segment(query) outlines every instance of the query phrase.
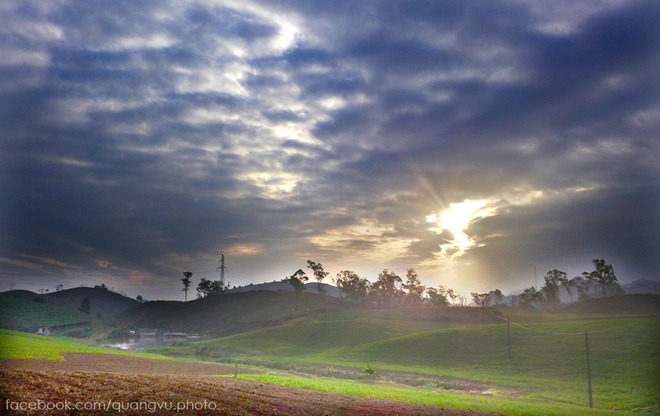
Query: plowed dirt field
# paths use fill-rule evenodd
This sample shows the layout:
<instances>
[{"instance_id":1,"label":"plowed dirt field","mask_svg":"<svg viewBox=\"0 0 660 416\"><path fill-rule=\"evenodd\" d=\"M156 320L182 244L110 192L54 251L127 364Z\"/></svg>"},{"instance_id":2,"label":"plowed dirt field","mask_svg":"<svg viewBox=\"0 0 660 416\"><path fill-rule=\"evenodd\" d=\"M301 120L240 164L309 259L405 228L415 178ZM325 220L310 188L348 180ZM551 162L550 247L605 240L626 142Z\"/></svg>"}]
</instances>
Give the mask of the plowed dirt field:
<instances>
[{"instance_id":1,"label":"plowed dirt field","mask_svg":"<svg viewBox=\"0 0 660 416\"><path fill-rule=\"evenodd\" d=\"M63 361L33 360L11 360L3 362L0 371L0 395L3 413L14 414L80 415L93 414L135 414L230 415L424 415L487 415L482 413L384 400L306 390L247 380L212 376L234 372L234 368L215 364L187 363L113 355L68 353Z\"/></svg>"}]
</instances>

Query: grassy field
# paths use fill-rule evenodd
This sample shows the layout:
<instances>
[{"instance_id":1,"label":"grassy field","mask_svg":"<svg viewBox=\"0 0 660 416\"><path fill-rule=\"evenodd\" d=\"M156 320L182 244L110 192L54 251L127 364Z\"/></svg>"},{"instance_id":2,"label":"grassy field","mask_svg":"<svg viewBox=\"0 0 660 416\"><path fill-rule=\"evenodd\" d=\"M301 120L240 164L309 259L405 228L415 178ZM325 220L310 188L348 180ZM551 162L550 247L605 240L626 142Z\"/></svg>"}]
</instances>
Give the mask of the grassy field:
<instances>
[{"instance_id":1,"label":"grassy field","mask_svg":"<svg viewBox=\"0 0 660 416\"><path fill-rule=\"evenodd\" d=\"M539 315L541 322L552 316L554 322L524 323L523 327L511 325L511 342L512 358L508 358L507 324L460 326L456 324L405 320L389 311L345 311L319 315L315 318L303 319L285 325L187 345L185 350L202 355L227 359L247 358L252 363L275 361L361 368L368 363L380 370L473 380L518 388L523 391L522 399L539 404L583 406L588 404L586 366L585 331L589 331L591 367L595 406L601 409L658 410L660 382L660 316L611 315L605 316ZM533 315L525 315L525 322L533 321Z\"/></svg>"},{"instance_id":2,"label":"grassy field","mask_svg":"<svg viewBox=\"0 0 660 416\"><path fill-rule=\"evenodd\" d=\"M355 382L323 379L318 378L286 377L275 375L243 375L239 378L255 380L300 388L366 397L371 397L402 401L426 405L447 407L459 409L499 413L522 416L606 415L637 414L632 412L588 408L562 404L540 404L523 401L484 398L462 395L454 393L395 387L391 386L386 383L374 383L368 384Z\"/></svg>"},{"instance_id":3,"label":"grassy field","mask_svg":"<svg viewBox=\"0 0 660 416\"><path fill-rule=\"evenodd\" d=\"M72 352L95 353L128 355L162 359L172 359L172 358L159 355L133 352L128 352L85 345L68 340L42 336L7 330L0 329L0 360L29 358L53 360L62 360L61 352Z\"/></svg>"}]
</instances>

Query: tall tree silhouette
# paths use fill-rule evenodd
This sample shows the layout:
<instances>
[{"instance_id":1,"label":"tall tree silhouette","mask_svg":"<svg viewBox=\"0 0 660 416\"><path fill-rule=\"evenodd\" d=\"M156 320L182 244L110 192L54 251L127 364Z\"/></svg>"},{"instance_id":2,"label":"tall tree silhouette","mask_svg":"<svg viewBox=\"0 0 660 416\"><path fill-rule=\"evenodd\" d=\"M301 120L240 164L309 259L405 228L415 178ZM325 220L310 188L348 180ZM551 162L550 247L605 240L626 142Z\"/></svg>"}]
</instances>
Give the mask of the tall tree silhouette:
<instances>
[{"instance_id":1,"label":"tall tree silhouette","mask_svg":"<svg viewBox=\"0 0 660 416\"><path fill-rule=\"evenodd\" d=\"M321 263L315 263L314 261L308 260L308 268L312 269L314 275L318 283L317 285L318 293L323 295L326 291L321 285L323 279L330 273L325 271L324 271L323 267Z\"/></svg>"},{"instance_id":2,"label":"tall tree silhouette","mask_svg":"<svg viewBox=\"0 0 660 416\"><path fill-rule=\"evenodd\" d=\"M184 278L181 279L182 282L184 286L183 290L185 294L185 301L187 301L187 293L191 285L191 279L194 273L190 272L183 272Z\"/></svg>"}]
</instances>

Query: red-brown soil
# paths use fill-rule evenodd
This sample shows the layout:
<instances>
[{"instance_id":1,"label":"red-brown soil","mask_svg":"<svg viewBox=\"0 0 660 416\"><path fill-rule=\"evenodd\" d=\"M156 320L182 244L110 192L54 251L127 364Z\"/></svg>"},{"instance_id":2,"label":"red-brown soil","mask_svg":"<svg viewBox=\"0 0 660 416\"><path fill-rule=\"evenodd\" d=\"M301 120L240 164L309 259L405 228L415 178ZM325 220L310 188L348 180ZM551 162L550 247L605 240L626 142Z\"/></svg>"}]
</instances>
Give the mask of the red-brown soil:
<instances>
[{"instance_id":1,"label":"red-brown soil","mask_svg":"<svg viewBox=\"0 0 660 416\"><path fill-rule=\"evenodd\" d=\"M369 398L313 391L229 377L213 377L212 375L233 373L234 368L217 364L189 363L102 354L67 353L64 361L32 360L10 360L3 363L0 372L0 393L2 413L15 414L81 415L113 413L131 415L139 414L230 415L433 415L469 416L486 415L482 413ZM44 406L64 406L68 404L69 409L43 411ZM30 403L43 408L32 410L13 410L18 406L28 407ZM110 399L113 403L108 410L101 410L98 406L106 405ZM171 410L154 408L159 405L171 406ZM84 406L97 406L97 410L85 410ZM79 404L82 410L72 410Z\"/></svg>"}]
</instances>

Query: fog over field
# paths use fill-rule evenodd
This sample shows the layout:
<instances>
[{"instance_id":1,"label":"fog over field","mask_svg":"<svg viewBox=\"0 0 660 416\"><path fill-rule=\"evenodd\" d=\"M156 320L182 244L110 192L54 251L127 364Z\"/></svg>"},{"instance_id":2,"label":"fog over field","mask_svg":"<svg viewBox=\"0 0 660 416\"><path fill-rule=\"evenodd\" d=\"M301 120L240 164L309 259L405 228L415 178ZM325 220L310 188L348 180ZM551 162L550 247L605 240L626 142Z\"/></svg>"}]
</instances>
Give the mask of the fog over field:
<instances>
[{"instance_id":1,"label":"fog over field","mask_svg":"<svg viewBox=\"0 0 660 416\"><path fill-rule=\"evenodd\" d=\"M347 269L373 281L385 267L400 275L413 266L426 286L443 284L463 293L498 288L505 292L534 285L534 266L540 276L557 267L572 277L592 269L592 259L601 258L612 264L621 284L642 278L659 280L660 255L660 4L656 1L369 1L154 1L6 0L0 8L0 291L15 281L17 289L37 290L105 283L134 297L183 300L181 272L193 272L193 290L201 278L216 279L219 256L226 255L227 279L234 286L282 279L314 260L333 275Z\"/></svg>"}]
</instances>

